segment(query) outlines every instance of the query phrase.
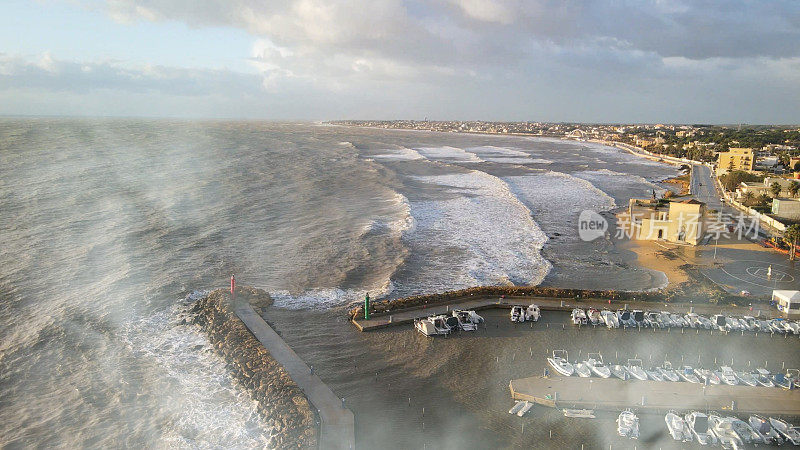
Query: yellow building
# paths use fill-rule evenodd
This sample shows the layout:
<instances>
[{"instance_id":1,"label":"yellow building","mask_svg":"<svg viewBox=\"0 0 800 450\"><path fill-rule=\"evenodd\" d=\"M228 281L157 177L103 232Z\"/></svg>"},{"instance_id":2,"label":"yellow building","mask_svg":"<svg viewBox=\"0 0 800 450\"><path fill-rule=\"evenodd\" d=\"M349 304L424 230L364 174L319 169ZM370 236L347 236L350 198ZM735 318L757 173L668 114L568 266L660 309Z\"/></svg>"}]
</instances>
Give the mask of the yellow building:
<instances>
[{"instance_id":1,"label":"yellow building","mask_svg":"<svg viewBox=\"0 0 800 450\"><path fill-rule=\"evenodd\" d=\"M752 148L730 148L728 152L724 152L718 153L718 162L716 171L718 176L735 170L752 171L755 163L755 156Z\"/></svg>"},{"instance_id":2,"label":"yellow building","mask_svg":"<svg viewBox=\"0 0 800 450\"><path fill-rule=\"evenodd\" d=\"M646 240L665 240L671 242L685 243L698 246L703 236L703 217L705 213L705 204L694 199L668 202L657 200L649 200L631 199L629 203L629 214L632 238Z\"/></svg>"}]
</instances>

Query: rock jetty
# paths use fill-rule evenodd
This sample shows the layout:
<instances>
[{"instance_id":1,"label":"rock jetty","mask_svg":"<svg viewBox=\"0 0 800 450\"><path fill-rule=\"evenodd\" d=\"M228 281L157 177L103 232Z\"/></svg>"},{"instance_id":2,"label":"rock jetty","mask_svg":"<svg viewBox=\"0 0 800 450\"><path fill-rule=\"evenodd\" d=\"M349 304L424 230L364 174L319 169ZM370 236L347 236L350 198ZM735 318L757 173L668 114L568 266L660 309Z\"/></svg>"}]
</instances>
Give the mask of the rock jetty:
<instances>
[{"instance_id":1,"label":"rock jetty","mask_svg":"<svg viewBox=\"0 0 800 450\"><path fill-rule=\"evenodd\" d=\"M274 448L316 448L318 437L317 417L306 396L283 368L251 333L234 312L226 290L217 290L195 302L191 308L192 322L200 326L208 336L213 348L225 361L234 378L246 389L257 403L257 409L271 429L269 447ZM264 290L247 287L237 287L237 296L244 296L257 312L272 304L272 300Z\"/></svg>"}]
</instances>

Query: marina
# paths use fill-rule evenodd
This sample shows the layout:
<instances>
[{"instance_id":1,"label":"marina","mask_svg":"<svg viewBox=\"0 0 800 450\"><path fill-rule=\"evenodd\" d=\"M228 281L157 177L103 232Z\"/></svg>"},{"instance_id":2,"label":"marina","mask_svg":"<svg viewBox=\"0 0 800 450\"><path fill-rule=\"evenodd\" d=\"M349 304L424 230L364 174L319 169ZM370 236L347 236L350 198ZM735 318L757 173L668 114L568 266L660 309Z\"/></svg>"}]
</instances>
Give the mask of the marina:
<instances>
[{"instance_id":1,"label":"marina","mask_svg":"<svg viewBox=\"0 0 800 450\"><path fill-rule=\"evenodd\" d=\"M800 416L800 390L793 390L722 384L705 386L700 383L644 381L628 382L614 378L598 378L586 379L574 377L544 377L538 376L511 380L509 387L512 399L531 402L544 406L555 408L595 409L599 410L616 411L633 408L640 412L655 413L666 413L672 410L724 411L741 414L758 414L770 416Z\"/></svg>"}]
</instances>

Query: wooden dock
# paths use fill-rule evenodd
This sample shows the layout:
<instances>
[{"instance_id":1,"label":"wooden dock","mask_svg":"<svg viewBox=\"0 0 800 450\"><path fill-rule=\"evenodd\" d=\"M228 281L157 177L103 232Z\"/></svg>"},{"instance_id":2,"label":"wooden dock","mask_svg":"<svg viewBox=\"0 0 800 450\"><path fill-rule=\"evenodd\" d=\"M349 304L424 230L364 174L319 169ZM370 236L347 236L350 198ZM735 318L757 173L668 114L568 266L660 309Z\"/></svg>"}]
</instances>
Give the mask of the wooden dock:
<instances>
[{"instance_id":1,"label":"wooden dock","mask_svg":"<svg viewBox=\"0 0 800 450\"><path fill-rule=\"evenodd\" d=\"M665 413L670 410L683 411L691 410L779 416L800 416L800 389L789 390L773 387L756 387L737 385L711 385L705 387L701 384L684 382L668 382L591 378L569 377L531 377L510 381L511 397L550 407L607 410L617 412L629 408L646 413Z\"/></svg>"}]
</instances>

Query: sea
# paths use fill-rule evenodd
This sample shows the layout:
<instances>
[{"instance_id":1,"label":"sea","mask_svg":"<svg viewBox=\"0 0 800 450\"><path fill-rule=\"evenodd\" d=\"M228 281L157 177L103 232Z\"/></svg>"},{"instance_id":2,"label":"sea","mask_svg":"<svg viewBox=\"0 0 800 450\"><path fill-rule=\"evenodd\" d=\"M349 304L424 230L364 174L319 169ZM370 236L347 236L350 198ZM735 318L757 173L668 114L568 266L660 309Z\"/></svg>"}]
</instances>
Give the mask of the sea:
<instances>
[{"instance_id":1,"label":"sea","mask_svg":"<svg viewBox=\"0 0 800 450\"><path fill-rule=\"evenodd\" d=\"M264 288L274 296L277 319L291 320L307 312L334 318L368 292L372 298L394 297L482 285L534 285L602 289L656 289L666 284L665 274L642 268L610 235L588 243L579 239L577 217L583 209L598 212L614 224L612 212L627 205L629 198L663 194L662 180L676 175L679 169L600 144L547 138L359 128L313 123L107 119L0 118L0 446L11 448L49 447L258 448L268 444L269 430L258 415L253 400L234 382L200 330L180 323L188 304L206 291L225 286L233 273L240 283Z\"/></svg>"}]
</instances>

